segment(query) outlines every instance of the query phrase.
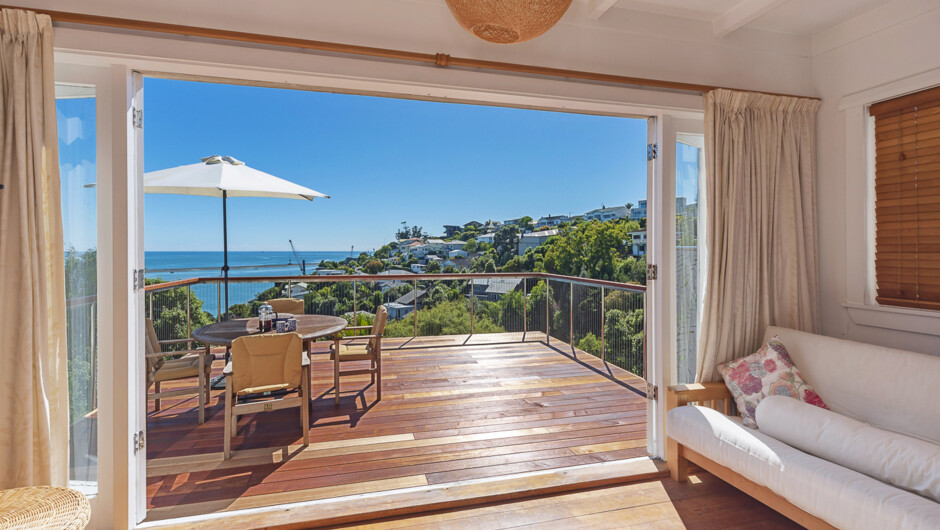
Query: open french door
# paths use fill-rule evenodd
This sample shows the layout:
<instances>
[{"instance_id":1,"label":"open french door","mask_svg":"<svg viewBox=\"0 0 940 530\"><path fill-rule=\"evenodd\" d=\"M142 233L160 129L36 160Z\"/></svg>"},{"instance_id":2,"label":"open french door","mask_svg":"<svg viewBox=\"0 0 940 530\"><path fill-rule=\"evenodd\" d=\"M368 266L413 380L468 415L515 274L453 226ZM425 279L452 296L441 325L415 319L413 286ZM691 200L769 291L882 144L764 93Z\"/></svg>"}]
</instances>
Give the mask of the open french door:
<instances>
[{"instance_id":1,"label":"open french door","mask_svg":"<svg viewBox=\"0 0 940 530\"><path fill-rule=\"evenodd\" d=\"M700 278L705 265L705 242L699 238L699 218L704 219L704 193L699 193L704 183L704 124L702 119L680 119L666 114L649 119L648 136L647 275L647 312L645 316L647 344L646 380L653 398L649 400L647 429L648 451L652 457L665 457L665 390L671 385L690 382L694 379L697 345L697 330L701 312L702 292Z\"/></svg>"}]
</instances>

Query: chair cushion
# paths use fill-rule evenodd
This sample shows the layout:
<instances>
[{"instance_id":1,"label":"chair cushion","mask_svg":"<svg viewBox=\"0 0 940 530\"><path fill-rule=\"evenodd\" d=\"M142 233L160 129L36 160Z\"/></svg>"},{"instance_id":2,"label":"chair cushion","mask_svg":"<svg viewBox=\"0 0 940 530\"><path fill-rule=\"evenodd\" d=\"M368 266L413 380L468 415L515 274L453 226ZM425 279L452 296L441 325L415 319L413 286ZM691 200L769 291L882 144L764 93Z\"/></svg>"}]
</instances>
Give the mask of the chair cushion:
<instances>
[{"instance_id":1,"label":"chair cushion","mask_svg":"<svg viewBox=\"0 0 940 530\"><path fill-rule=\"evenodd\" d=\"M811 406L793 399L779 396L770 396L761 402L757 409L756 419L762 432L800 450L919 494L940 501L940 445L877 428L831 411Z\"/></svg>"},{"instance_id":2,"label":"chair cushion","mask_svg":"<svg viewBox=\"0 0 940 530\"><path fill-rule=\"evenodd\" d=\"M370 345L366 343L341 344L339 346L340 361L368 360L372 358L372 351ZM335 344L330 346L331 354L330 359L335 359Z\"/></svg>"},{"instance_id":3,"label":"chair cushion","mask_svg":"<svg viewBox=\"0 0 940 530\"><path fill-rule=\"evenodd\" d=\"M799 370L793 363L783 343L776 337L772 337L761 349L750 355L721 364L717 367L735 400L745 426L757 427L754 416L757 407L761 400L770 395L783 395L799 399L820 407L827 408L813 389L806 383Z\"/></svg>"},{"instance_id":4,"label":"chair cushion","mask_svg":"<svg viewBox=\"0 0 940 530\"><path fill-rule=\"evenodd\" d=\"M187 356L182 358L165 361L159 369L154 373L154 382L173 380L190 377L196 377L200 374L198 370L199 364L199 356ZM204 370L207 375L211 370L212 355L210 355L205 357Z\"/></svg>"},{"instance_id":5,"label":"chair cushion","mask_svg":"<svg viewBox=\"0 0 940 530\"><path fill-rule=\"evenodd\" d=\"M731 418L711 409L693 406L681 406L668 412L666 421L667 435L683 445L786 498L791 503L839 528L868 529L902 528L909 529L940 529L940 504L836 464L800 451L755 429L745 428L738 418Z\"/></svg>"}]
</instances>

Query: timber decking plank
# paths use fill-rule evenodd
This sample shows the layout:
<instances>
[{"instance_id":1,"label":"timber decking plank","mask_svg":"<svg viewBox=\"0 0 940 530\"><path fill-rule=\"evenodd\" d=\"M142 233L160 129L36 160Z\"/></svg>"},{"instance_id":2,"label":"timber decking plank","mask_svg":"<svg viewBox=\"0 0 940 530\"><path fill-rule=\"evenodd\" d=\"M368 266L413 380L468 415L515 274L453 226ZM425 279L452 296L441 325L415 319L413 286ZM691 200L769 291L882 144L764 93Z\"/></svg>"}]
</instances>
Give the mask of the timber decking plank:
<instances>
[{"instance_id":1,"label":"timber decking plank","mask_svg":"<svg viewBox=\"0 0 940 530\"><path fill-rule=\"evenodd\" d=\"M384 519L352 526L335 526L330 528L371 530L415 529L475 529L483 528L495 530L529 526L549 528L622 528L626 527L711 529L716 528L762 528L770 530L801 528L796 524L711 475L704 472L694 477L695 483L679 483L666 479L616 486L610 486L529 499L494 503L481 506L442 510L431 513Z\"/></svg>"}]
</instances>

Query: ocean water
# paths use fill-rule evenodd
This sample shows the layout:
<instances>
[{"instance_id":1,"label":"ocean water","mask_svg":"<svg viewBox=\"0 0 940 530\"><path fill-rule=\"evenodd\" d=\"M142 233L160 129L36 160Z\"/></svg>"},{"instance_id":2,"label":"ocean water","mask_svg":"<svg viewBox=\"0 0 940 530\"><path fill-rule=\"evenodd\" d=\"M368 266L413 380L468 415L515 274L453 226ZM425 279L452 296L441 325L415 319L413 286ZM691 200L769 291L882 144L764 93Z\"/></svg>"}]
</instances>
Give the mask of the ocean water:
<instances>
[{"instance_id":1,"label":"ocean water","mask_svg":"<svg viewBox=\"0 0 940 530\"><path fill-rule=\"evenodd\" d=\"M221 269L223 262L223 253L219 251L146 251L145 256L146 278L151 279L158 278L165 281L202 277L221 277ZM291 251L229 251L229 278L267 276L296 276L301 274L301 268ZM229 305L249 302L256 298L257 294L273 286L273 282L229 282ZM203 309L217 315L220 298L224 301L224 291L215 284L201 284L193 287L193 294L203 301ZM350 251L311 251L297 253L305 261L307 274L313 274L321 260L340 261L350 256ZM159 295L155 294L155 304L159 304Z\"/></svg>"}]
</instances>

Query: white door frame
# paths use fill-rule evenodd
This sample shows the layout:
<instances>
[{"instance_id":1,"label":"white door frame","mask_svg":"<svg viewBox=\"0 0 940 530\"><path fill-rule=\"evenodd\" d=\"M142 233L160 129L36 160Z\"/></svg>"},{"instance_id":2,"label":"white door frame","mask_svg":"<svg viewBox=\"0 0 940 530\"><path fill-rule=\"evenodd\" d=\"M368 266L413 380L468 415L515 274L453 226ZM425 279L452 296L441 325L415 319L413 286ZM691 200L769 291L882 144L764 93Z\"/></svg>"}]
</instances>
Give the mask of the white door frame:
<instances>
[{"instance_id":1,"label":"white door frame","mask_svg":"<svg viewBox=\"0 0 940 530\"><path fill-rule=\"evenodd\" d=\"M109 404L107 431L98 435L110 449L110 453L99 453L99 473L102 492L102 509L99 528L134 528L145 516L145 453L134 451L133 438L145 416L141 402L144 377L143 365L143 290L134 289L134 269L143 267L143 218L142 159L136 155L140 138L132 126L132 109L134 105L135 90L132 72L126 65L111 65L109 73L109 99L99 103L106 108L108 133L110 138L109 171L106 176L99 171L99 277L106 272L106 281L99 284L99 297L104 299L99 315L100 329L99 353L102 366L110 366L107 396L103 392L101 401Z\"/></svg>"}]
</instances>

